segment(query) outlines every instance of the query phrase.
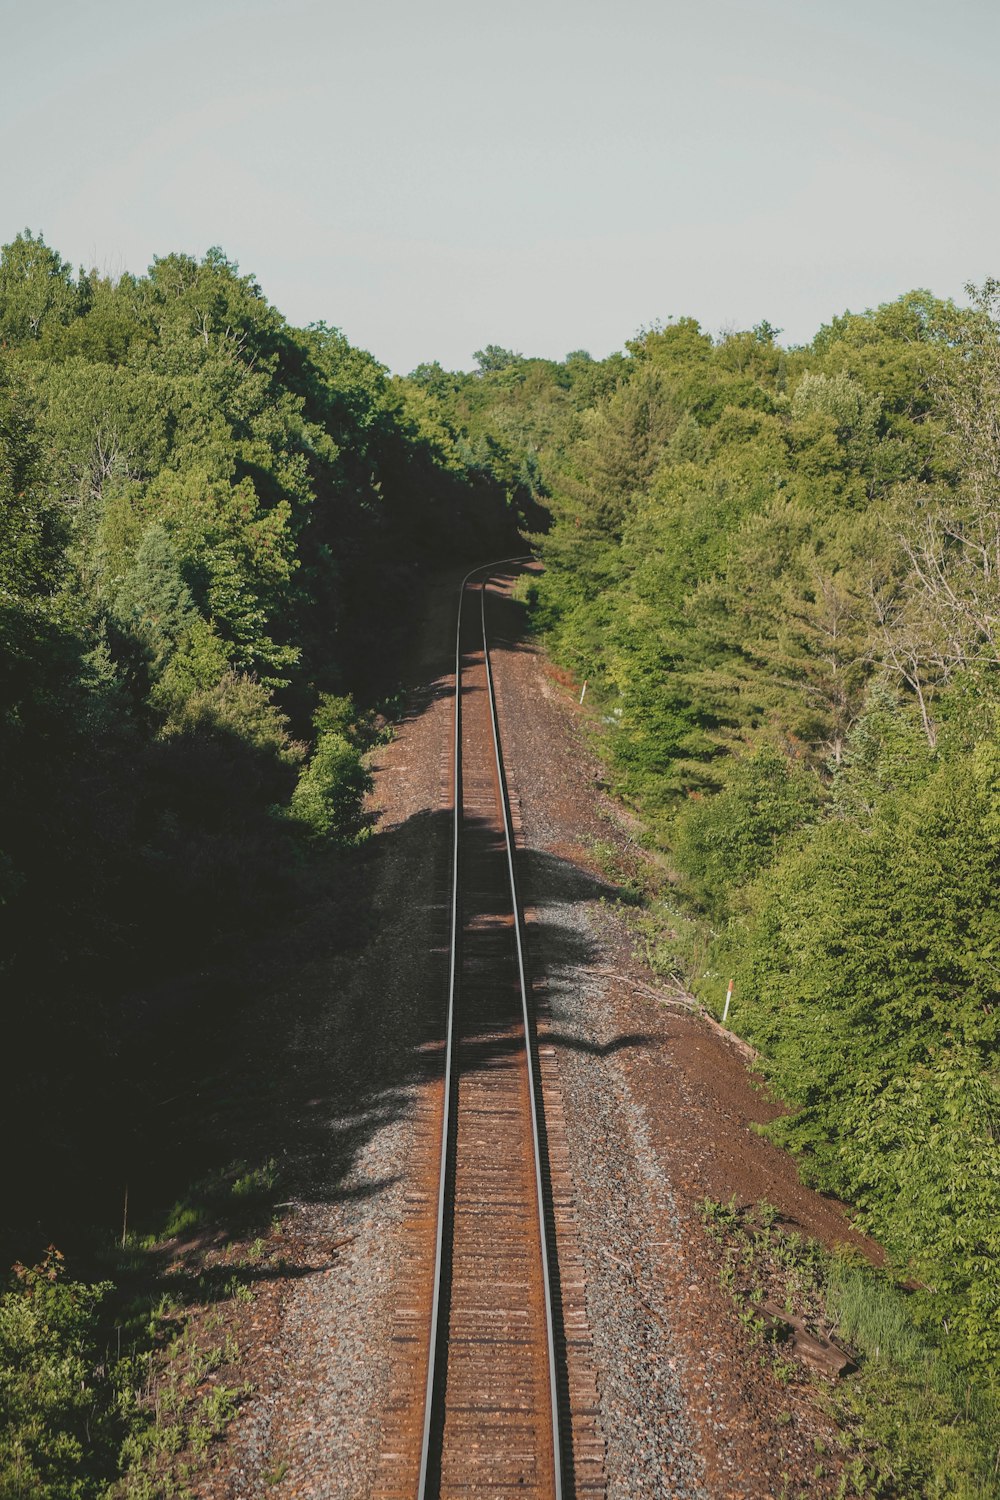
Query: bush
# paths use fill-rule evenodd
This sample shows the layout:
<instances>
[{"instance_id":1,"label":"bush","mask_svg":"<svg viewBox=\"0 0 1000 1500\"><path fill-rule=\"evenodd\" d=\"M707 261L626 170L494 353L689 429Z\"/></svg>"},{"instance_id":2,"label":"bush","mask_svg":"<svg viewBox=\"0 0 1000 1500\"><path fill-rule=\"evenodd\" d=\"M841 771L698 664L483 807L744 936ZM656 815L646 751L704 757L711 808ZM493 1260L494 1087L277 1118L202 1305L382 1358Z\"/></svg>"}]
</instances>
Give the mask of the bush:
<instances>
[{"instance_id":1,"label":"bush","mask_svg":"<svg viewBox=\"0 0 1000 1500\"><path fill-rule=\"evenodd\" d=\"M806 846L788 851L755 885L736 972L745 1035L763 1050L765 1071L795 1112L773 1123L771 1135L806 1153L807 1172L820 1186L848 1198L900 1267L923 1285L914 1306L944 1340L950 1362L996 1385L1000 1291L997 1270L1000 1176L995 1147L1000 1104L995 1072L1000 1016L995 959L1000 937L996 900L1000 855L992 746L938 767L924 785L898 806L893 799L868 827L837 819L818 828Z\"/></svg>"},{"instance_id":2,"label":"bush","mask_svg":"<svg viewBox=\"0 0 1000 1500\"><path fill-rule=\"evenodd\" d=\"M350 695L322 694L313 718L316 739L312 755L301 771L289 807L289 816L313 837L347 845L357 839L365 824L363 802L373 782L363 760L364 753L380 738L372 713L359 713Z\"/></svg>"},{"instance_id":3,"label":"bush","mask_svg":"<svg viewBox=\"0 0 1000 1500\"><path fill-rule=\"evenodd\" d=\"M783 838L796 827L813 819L822 794L816 776L799 762L791 761L771 744L763 744L751 754L735 762L727 786L715 796L690 800L676 816L672 841L673 860L686 879L687 888L715 919L726 917L733 892L751 880L772 862Z\"/></svg>"},{"instance_id":4,"label":"bush","mask_svg":"<svg viewBox=\"0 0 1000 1500\"><path fill-rule=\"evenodd\" d=\"M995 1458L1000 1430L996 1400L955 1372L940 1349L923 1337L913 1317L912 1297L870 1267L836 1255L825 1264L825 1301L835 1323L838 1337L858 1352L862 1371L835 1390L833 1408L859 1454L844 1469L841 1494L866 1496L953 1496L960 1500L983 1500L995 1494Z\"/></svg>"},{"instance_id":5,"label":"bush","mask_svg":"<svg viewBox=\"0 0 1000 1500\"><path fill-rule=\"evenodd\" d=\"M94 1471L94 1455L101 1452L109 1466L116 1456L111 1388L97 1355L99 1309L112 1284L87 1285L64 1278L61 1254L51 1248L43 1262L35 1267L16 1266L9 1287L0 1297L0 1494L11 1497L45 1496L47 1500L83 1500L104 1490Z\"/></svg>"}]
</instances>

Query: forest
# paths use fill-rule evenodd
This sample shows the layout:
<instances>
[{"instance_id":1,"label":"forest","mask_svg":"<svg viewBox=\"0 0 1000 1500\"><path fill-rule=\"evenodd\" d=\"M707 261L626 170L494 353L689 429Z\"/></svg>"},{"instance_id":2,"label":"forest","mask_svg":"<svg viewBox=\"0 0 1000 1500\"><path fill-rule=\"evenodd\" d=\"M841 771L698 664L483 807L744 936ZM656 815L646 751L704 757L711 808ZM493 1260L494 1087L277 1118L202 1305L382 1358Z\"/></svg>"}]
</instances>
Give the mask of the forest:
<instances>
[{"instance_id":1,"label":"forest","mask_svg":"<svg viewBox=\"0 0 1000 1500\"><path fill-rule=\"evenodd\" d=\"M736 980L730 1024L759 1050L761 1071L787 1108L769 1134L796 1153L805 1180L842 1198L887 1252L917 1343L940 1361L935 1398L889 1445L924 1448L908 1484L886 1478L885 1493L990 1494L995 1477L1000 1358L1000 1071L1000 911L1000 284L969 287L965 309L918 289L875 311L833 318L806 348L783 349L769 324L712 339L691 318L643 329L620 356L598 363L579 352L557 366L493 348L479 377L449 381L437 369L414 372L468 432L485 432L523 455L552 521L536 542L546 570L529 592L534 622L552 655L588 687L612 788L642 815L646 841L671 872L639 923L653 967L720 1016L729 978ZM969 1473L932 1431L958 1426L955 1401L973 1420Z\"/></svg>"},{"instance_id":2,"label":"forest","mask_svg":"<svg viewBox=\"0 0 1000 1500\"><path fill-rule=\"evenodd\" d=\"M651 963L717 1014L733 977L732 1027L758 1049L767 1083L788 1109L769 1129L815 1185L844 1199L885 1249L912 1322L994 1434L1000 1391L1000 1072L1000 914L1000 283L970 289L967 308L915 290L873 311L833 317L807 347L784 348L771 324L712 337L687 317L647 327L604 361L578 350L554 362L487 345L470 374L428 363L399 379L327 325L293 328L223 253L158 258L144 277L75 273L42 238L25 231L0 257L0 959L10 1053L3 1108L8 1139L31 1120L32 1148L10 1165L2 1240L4 1264L20 1263L0 1308L0 1365L31 1348L35 1386L1 1375L0 1405L28 1417L0 1460L0 1476L72 1463L50 1432L78 1433L91 1409L72 1402L31 1426L42 1373L68 1354L84 1369L93 1289L83 1284L42 1330L25 1315L25 1288L63 1285L38 1269L53 1226L35 1180L39 1160L77 1171L80 1073L108 1071L142 976L197 965L226 936L281 918L326 863L364 839L365 756L393 685L391 665L432 568L490 557L528 533L546 568L527 593L531 621L552 656L587 688L610 785L641 817L646 842L671 871L641 917Z\"/></svg>"},{"instance_id":3,"label":"forest","mask_svg":"<svg viewBox=\"0 0 1000 1500\"><path fill-rule=\"evenodd\" d=\"M0 262L0 700L0 751L5 769L0 797L0 963L7 992L15 995L24 1065L4 1089L11 1118L90 1041L123 1025L118 1001L138 975L194 962L221 935L273 915L294 899L310 854L360 837L372 703L392 682L372 664L391 660L427 563L480 554L514 531L523 486L484 450L475 454L413 385L396 379L328 326L294 330L221 252L158 259L144 278L79 275L28 231L3 250Z\"/></svg>"}]
</instances>

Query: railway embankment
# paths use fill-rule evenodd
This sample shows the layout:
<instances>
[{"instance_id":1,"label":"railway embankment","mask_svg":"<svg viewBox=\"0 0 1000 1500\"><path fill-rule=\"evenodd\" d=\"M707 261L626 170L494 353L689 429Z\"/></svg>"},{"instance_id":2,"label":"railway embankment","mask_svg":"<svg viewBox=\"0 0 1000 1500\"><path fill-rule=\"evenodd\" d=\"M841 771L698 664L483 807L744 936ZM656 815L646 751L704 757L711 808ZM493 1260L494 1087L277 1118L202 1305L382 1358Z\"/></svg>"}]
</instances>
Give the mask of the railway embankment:
<instances>
[{"instance_id":1,"label":"railway embankment","mask_svg":"<svg viewBox=\"0 0 1000 1500\"><path fill-rule=\"evenodd\" d=\"M573 1244L560 1285L562 1324L580 1331L591 1382L586 1440L600 1448L599 1483L606 1496L755 1496L786 1493L835 1494L842 1462L821 1379L788 1347L780 1358L731 1295L732 1256L705 1218L705 1201L749 1210L762 1200L789 1230L827 1242L856 1240L840 1207L802 1187L792 1160L753 1131L774 1109L754 1086L743 1058L698 1017L655 999L656 983L635 951L621 880L607 874L610 844L624 869L637 855L627 822L605 796L571 696L523 632L508 571L487 597L501 739L515 825L519 881L527 907L527 948L558 1212L556 1243ZM237 1373L252 1386L223 1438L213 1443L193 1482L197 1494L226 1497L278 1494L352 1498L378 1493L389 1419L399 1403L400 1310L428 1299L414 1279L430 1245L428 1204L436 1170L444 1004L447 993L453 729L450 660L455 578L430 611L418 650L420 672L393 739L375 755L372 808L378 815L367 876L374 922L354 953L297 965L262 1005L275 1030L276 1089L297 1075L311 1083L286 1095L299 1120L297 1154L281 1164L289 1198L257 1253L268 1273L253 1284L253 1301L223 1314L240 1324Z\"/></svg>"}]
</instances>

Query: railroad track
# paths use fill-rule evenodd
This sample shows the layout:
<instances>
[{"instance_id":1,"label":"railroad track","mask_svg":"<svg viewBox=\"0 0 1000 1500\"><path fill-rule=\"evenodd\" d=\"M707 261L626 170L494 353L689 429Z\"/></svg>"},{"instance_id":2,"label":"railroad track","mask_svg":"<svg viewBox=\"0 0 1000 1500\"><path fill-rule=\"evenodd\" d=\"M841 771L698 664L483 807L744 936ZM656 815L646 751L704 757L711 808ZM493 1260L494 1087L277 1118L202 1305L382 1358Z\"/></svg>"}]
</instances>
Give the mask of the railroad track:
<instances>
[{"instance_id":1,"label":"railroad track","mask_svg":"<svg viewBox=\"0 0 1000 1500\"><path fill-rule=\"evenodd\" d=\"M404 1394L388 1414L378 1496L425 1500L507 1494L561 1500L573 1489L565 1471L573 1450L560 1428L566 1402L565 1349L555 1261L556 1234L551 1220L543 1112L525 956L524 915L518 898L513 825L504 769L487 635L486 587L490 570L480 569L463 580L456 631L451 916L447 1027L438 1099L437 1193L416 1194L414 1272L425 1269L433 1243L433 1289L428 1313L425 1297L411 1287L397 1344L412 1373L423 1363L422 1397Z\"/></svg>"}]
</instances>

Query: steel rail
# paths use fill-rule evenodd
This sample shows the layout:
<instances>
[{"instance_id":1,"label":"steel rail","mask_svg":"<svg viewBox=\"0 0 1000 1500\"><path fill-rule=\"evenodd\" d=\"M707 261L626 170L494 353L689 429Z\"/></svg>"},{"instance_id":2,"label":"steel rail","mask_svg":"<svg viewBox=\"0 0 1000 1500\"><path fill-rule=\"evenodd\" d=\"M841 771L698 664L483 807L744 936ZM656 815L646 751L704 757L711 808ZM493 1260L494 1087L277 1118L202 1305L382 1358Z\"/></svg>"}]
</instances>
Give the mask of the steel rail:
<instances>
[{"instance_id":1,"label":"steel rail","mask_svg":"<svg viewBox=\"0 0 1000 1500\"><path fill-rule=\"evenodd\" d=\"M458 947L459 895L459 843L462 814L461 737L461 629L466 586L478 568L469 571L461 581L457 615L455 661L453 763L453 817L451 923L448 997L447 1003L444 1081L444 1103L441 1141L433 1287L420 1468L417 1494L419 1500L426 1500L434 1411L434 1387L437 1370L437 1352L441 1305L441 1291L448 1167L450 1153L454 1027Z\"/></svg>"},{"instance_id":2,"label":"steel rail","mask_svg":"<svg viewBox=\"0 0 1000 1500\"><path fill-rule=\"evenodd\" d=\"M539 1125L541 1110L536 1081L535 1054L528 996L523 936L523 914L518 892L514 860L514 839L506 777L502 756L494 681L487 635L485 606L487 579L481 583L481 612L482 636L497 773L500 786L508 872L515 928L515 935L528 1073L536 1195L541 1254L550 1390L554 1476L554 1500L562 1500L562 1458L560 1434L554 1321L542 1164L542 1150Z\"/></svg>"},{"instance_id":3,"label":"steel rail","mask_svg":"<svg viewBox=\"0 0 1000 1500\"><path fill-rule=\"evenodd\" d=\"M460 942L459 912L460 840L462 817L461 707L462 623L466 589L471 579L479 573L488 574L505 564L530 560L530 554L502 559L470 570L461 581L456 626L453 752L453 808L451 928L443 1090L444 1094L430 1331L424 1401L424 1416L417 1500L430 1500L428 1489L435 1413L434 1391L437 1378L448 1182L451 1148L454 1078L454 1027ZM498 731L494 689L485 628L485 578L482 587L482 618L484 651L511 887L528 1070L549 1363L554 1475L555 1479L554 1500L562 1500L561 1451L559 1432L553 1314L542 1179L538 1115L521 930L522 920L517 894L512 855L512 831Z\"/></svg>"}]
</instances>

